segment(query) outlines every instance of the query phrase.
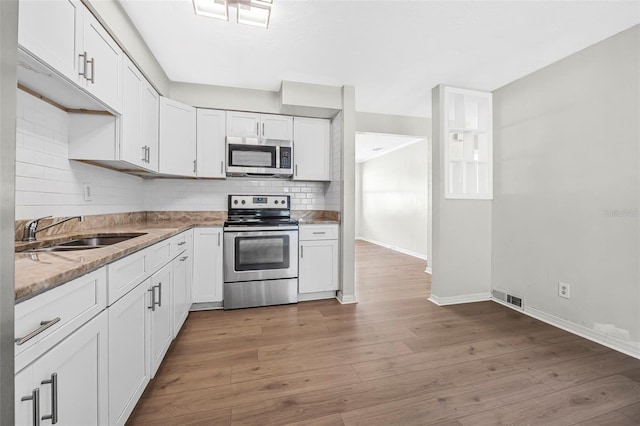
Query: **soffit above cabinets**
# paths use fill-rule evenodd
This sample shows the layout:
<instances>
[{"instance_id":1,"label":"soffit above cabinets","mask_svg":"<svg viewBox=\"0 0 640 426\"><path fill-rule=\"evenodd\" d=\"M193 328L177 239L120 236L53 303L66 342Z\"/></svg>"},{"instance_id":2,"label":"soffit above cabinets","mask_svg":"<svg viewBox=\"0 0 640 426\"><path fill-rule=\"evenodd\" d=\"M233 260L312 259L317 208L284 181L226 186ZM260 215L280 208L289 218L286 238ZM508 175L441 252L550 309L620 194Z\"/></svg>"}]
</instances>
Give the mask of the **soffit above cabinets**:
<instances>
[{"instance_id":1,"label":"soffit above cabinets","mask_svg":"<svg viewBox=\"0 0 640 426\"><path fill-rule=\"evenodd\" d=\"M119 0L121 4L171 81L273 91L277 92L282 81L286 80L334 86L351 85L356 86L356 111L423 117L431 116L431 88L441 83L487 91L493 90L640 22L638 2L612 1L501 1L318 1L274 0L269 30L195 15L192 0Z\"/></svg>"}]
</instances>

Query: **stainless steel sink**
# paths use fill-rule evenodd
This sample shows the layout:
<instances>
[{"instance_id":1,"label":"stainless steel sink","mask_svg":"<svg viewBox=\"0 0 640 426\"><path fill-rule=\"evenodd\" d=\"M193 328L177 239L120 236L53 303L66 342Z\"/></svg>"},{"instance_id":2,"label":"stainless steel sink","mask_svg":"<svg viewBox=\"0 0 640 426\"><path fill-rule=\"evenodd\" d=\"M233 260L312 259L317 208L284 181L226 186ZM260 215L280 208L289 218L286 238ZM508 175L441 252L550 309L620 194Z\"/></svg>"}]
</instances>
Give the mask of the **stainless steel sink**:
<instances>
[{"instance_id":1,"label":"stainless steel sink","mask_svg":"<svg viewBox=\"0 0 640 426\"><path fill-rule=\"evenodd\" d=\"M129 233L127 234L106 235L96 236L92 236L75 239L64 243L56 243L49 246L40 247L26 250L26 252L64 252L80 250L84 250L104 247L119 243L139 236L146 235L145 233Z\"/></svg>"}]
</instances>

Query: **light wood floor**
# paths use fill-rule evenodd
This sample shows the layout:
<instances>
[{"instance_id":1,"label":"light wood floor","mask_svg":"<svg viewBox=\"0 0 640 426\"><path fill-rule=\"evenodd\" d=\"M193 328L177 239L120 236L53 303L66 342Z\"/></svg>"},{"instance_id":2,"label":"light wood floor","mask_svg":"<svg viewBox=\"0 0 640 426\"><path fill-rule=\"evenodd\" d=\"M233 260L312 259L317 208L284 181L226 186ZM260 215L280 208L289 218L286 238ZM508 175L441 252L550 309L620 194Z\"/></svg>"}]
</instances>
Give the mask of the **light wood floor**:
<instances>
[{"instance_id":1,"label":"light wood floor","mask_svg":"<svg viewBox=\"0 0 640 426\"><path fill-rule=\"evenodd\" d=\"M617 425L640 425L640 361L575 336L491 302L439 308L427 300L431 284L423 261L363 242L357 242L357 305L341 305L334 300L300 303L296 305L232 311L216 311L192 313L130 419L129 424L178 425L405 425Z\"/></svg>"}]
</instances>

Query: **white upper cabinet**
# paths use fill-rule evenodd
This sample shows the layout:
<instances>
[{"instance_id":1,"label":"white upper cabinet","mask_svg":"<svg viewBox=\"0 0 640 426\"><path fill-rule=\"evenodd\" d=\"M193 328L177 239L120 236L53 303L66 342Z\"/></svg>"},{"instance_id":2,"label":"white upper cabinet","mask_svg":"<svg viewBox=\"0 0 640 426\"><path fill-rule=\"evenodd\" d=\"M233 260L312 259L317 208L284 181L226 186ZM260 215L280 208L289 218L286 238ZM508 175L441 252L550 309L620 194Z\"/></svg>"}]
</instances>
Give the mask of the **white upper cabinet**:
<instances>
[{"instance_id":1,"label":"white upper cabinet","mask_svg":"<svg viewBox=\"0 0 640 426\"><path fill-rule=\"evenodd\" d=\"M19 44L33 55L78 86L85 90L115 112L120 112L121 104L120 78L122 51L97 20L78 0L21 0L19 19ZM42 90L47 91L46 87Z\"/></svg>"},{"instance_id":2,"label":"white upper cabinet","mask_svg":"<svg viewBox=\"0 0 640 426\"><path fill-rule=\"evenodd\" d=\"M123 62L123 88L121 126L120 159L151 171L158 171L158 132L159 96L142 75L135 65L125 55Z\"/></svg>"},{"instance_id":3,"label":"white upper cabinet","mask_svg":"<svg viewBox=\"0 0 640 426\"><path fill-rule=\"evenodd\" d=\"M83 38L84 44L80 66L80 72L83 78L84 87L95 96L117 112L121 111L120 80L121 62L123 54L120 48L100 24L95 17L87 11L84 16L83 31Z\"/></svg>"},{"instance_id":4,"label":"white upper cabinet","mask_svg":"<svg viewBox=\"0 0 640 426\"><path fill-rule=\"evenodd\" d=\"M293 117L287 116L268 114L261 114L231 111L227 111L227 128L226 135L234 137L250 137L262 139L292 140L293 136Z\"/></svg>"},{"instance_id":5,"label":"white upper cabinet","mask_svg":"<svg viewBox=\"0 0 640 426\"><path fill-rule=\"evenodd\" d=\"M326 119L318 119L294 117L294 180L317 181L331 181L331 154L330 131L330 122Z\"/></svg>"},{"instance_id":6,"label":"white upper cabinet","mask_svg":"<svg viewBox=\"0 0 640 426\"><path fill-rule=\"evenodd\" d=\"M82 27L84 7L79 0L61 0L53 1L31 0L21 0L19 4L19 19L18 34L19 44L46 63L74 82L79 82L79 67L81 62L77 50L82 44L82 37L83 31Z\"/></svg>"},{"instance_id":7,"label":"white upper cabinet","mask_svg":"<svg viewBox=\"0 0 640 426\"><path fill-rule=\"evenodd\" d=\"M274 115L260 114L261 121L260 136L263 139L292 140L293 136L293 117L289 116Z\"/></svg>"},{"instance_id":8,"label":"white upper cabinet","mask_svg":"<svg viewBox=\"0 0 640 426\"><path fill-rule=\"evenodd\" d=\"M197 109L197 177L220 178L225 178L225 130L226 111L204 109Z\"/></svg>"},{"instance_id":9,"label":"white upper cabinet","mask_svg":"<svg viewBox=\"0 0 640 426\"><path fill-rule=\"evenodd\" d=\"M227 124L226 135L236 137L251 137L258 138L259 136L260 122L260 114L231 111L227 111Z\"/></svg>"},{"instance_id":10,"label":"white upper cabinet","mask_svg":"<svg viewBox=\"0 0 640 426\"><path fill-rule=\"evenodd\" d=\"M164 174L188 176L195 177L197 168L196 155L196 109L192 107L161 96L160 101L160 122L159 149L160 153L159 166L159 172Z\"/></svg>"}]
</instances>

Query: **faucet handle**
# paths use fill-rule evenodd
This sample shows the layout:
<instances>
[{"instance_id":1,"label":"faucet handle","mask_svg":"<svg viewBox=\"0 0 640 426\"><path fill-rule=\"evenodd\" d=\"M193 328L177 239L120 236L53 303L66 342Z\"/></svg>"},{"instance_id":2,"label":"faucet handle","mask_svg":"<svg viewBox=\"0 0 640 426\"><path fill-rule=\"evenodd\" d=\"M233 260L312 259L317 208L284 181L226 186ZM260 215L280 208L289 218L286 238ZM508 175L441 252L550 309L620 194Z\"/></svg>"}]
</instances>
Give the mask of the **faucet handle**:
<instances>
[{"instance_id":1,"label":"faucet handle","mask_svg":"<svg viewBox=\"0 0 640 426\"><path fill-rule=\"evenodd\" d=\"M22 241L35 241L35 237L36 229L40 220L53 217L50 215L48 216L47 216L35 219L32 220L25 225Z\"/></svg>"}]
</instances>

